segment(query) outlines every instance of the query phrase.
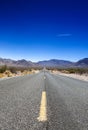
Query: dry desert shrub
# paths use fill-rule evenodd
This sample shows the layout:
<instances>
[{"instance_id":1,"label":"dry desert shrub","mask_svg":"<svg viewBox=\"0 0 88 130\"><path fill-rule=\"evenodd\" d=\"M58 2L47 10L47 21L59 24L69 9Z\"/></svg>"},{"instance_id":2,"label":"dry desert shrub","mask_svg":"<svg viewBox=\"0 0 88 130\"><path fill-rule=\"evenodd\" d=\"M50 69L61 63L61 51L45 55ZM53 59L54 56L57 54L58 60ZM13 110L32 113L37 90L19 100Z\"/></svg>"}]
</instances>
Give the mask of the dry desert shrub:
<instances>
[{"instance_id":1,"label":"dry desert shrub","mask_svg":"<svg viewBox=\"0 0 88 130\"><path fill-rule=\"evenodd\" d=\"M0 74L0 78L3 78L3 74L1 72Z\"/></svg>"},{"instance_id":2,"label":"dry desert shrub","mask_svg":"<svg viewBox=\"0 0 88 130\"><path fill-rule=\"evenodd\" d=\"M6 75L8 77L12 77L14 75L8 70L7 69L4 73L4 75Z\"/></svg>"}]
</instances>

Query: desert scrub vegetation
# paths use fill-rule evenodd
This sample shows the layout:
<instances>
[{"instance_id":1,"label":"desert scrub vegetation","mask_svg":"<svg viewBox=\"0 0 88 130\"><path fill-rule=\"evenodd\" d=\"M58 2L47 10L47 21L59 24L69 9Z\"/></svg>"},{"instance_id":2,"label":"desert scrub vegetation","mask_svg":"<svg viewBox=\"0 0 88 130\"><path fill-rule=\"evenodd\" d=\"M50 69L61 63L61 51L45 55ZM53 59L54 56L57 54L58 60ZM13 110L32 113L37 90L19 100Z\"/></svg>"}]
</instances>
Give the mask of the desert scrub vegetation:
<instances>
[{"instance_id":1,"label":"desert scrub vegetation","mask_svg":"<svg viewBox=\"0 0 88 130\"><path fill-rule=\"evenodd\" d=\"M3 78L4 75L1 73L0 74L0 78Z\"/></svg>"},{"instance_id":2,"label":"desert scrub vegetation","mask_svg":"<svg viewBox=\"0 0 88 130\"><path fill-rule=\"evenodd\" d=\"M88 68L47 68L49 71L54 72L52 71L57 71L68 74L73 74L71 73L75 74L73 73L77 74L81 74L79 75L86 74L88 75Z\"/></svg>"},{"instance_id":3,"label":"desert scrub vegetation","mask_svg":"<svg viewBox=\"0 0 88 130\"><path fill-rule=\"evenodd\" d=\"M7 77L17 76L20 75L18 76L25 75L34 73L38 70L40 70L40 67L39 69L37 68L32 68L22 67L18 67L10 66L2 65L4 66L0 66L0 78Z\"/></svg>"},{"instance_id":4,"label":"desert scrub vegetation","mask_svg":"<svg viewBox=\"0 0 88 130\"><path fill-rule=\"evenodd\" d=\"M12 77L14 75L10 72L12 71L7 70L4 72L4 76L5 75L8 77Z\"/></svg>"},{"instance_id":5,"label":"desert scrub vegetation","mask_svg":"<svg viewBox=\"0 0 88 130\"><path fill-rule=\"evenodd\" d=\"M13 76L11 71L10 71L6 65L2 65L4 66L0 66L0 78L7 77L12 77Z\"/></svg>"},{"instance_id":6,"label":"desert scrub vegetation","mask_svg":"<svg viewBox=\"0 0 88 130\"><path fill-rule=\"evenodd\" d=\"M68 68L67 70L70 74L73 73L82 75L83 74L88 74L88 68Z\"/></svg>"},{"instance_id":7,"label":"desert scrub vegetation","mask_svg":"<svg viewBox=\"0 0 88 130\"><path fill-rule=\"evenodd\" d=\"M88 68L68 68L60 71L62 72L66 73L65 72L69 74L73 74L71 73L75 74L73 73L77 74L81 74L80 75L84 74L88 74Z\"/></svg>"},{"instance_id":8,"label":"desert scrub vegetation","mask_svg":"<svg viewBox=\"0 0 88 130\"><path fill-rule=\"evenodd\" d=\"M7 69L7 66L5 65L1 66L0 67L0 73L4 73Z\"/></svg>"}]
</instances>

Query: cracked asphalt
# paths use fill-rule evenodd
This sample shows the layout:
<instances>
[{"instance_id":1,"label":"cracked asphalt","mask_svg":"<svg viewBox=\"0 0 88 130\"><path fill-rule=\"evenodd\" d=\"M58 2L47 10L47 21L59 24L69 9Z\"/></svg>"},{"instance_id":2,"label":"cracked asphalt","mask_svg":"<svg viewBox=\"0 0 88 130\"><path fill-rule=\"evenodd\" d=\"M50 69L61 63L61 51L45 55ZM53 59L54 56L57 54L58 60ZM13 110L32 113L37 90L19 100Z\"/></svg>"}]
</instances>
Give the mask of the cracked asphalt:
<instances>
[{"instance_id":1,"label":"cracked asphalt","mask_svg":"<svg viewBox=\"0 0 88 130\"><path fill-rule=\"evenodd\" d=\"M88 130L88 82L82 81L67 77L58 75L52 74L47 71L41 71L40 73L19 77L9 78L11 79L0 80L0 130ZM43 90L46 91L47 97L47 121L45 122L39 122L37 118L38 118L40 109L40 105L42 92Z\"/></svg>"}]
</instances>

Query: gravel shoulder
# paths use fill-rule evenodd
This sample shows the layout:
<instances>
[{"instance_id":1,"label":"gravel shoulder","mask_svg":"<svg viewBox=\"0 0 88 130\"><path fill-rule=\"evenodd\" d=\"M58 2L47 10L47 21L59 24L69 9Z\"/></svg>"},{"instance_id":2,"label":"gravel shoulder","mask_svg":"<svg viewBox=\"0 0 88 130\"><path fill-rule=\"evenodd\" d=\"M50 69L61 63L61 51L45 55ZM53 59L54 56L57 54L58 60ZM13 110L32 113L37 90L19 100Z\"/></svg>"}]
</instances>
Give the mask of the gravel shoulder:
<instances>
[{"instance_id":1,"label":"gravel shoulder","mask_svg":"<svg viewBox=\"0 0 88 130\"><path fill-rule=\"evenodd\" d=\"M71 78L64 76L52 74L48 74L47 72L46 77L46 85L48 104L48 130L58 130L56 129L65 130L88 130L88 83L80 80L77 80L73 78Z\"/></svg>"},{"instance_id":2,"label":"gravel shoulder","mask_svg":"<svg viewBox=\"0 0 88 130\"><path fill-rule=\"evenodd\" d=\"M83 75L75 74L68 74L55 71L55 72L52 73L57 74L64 76L70 77L84 81L88 81L88 74L81 74Z\"/></svg>"}]
</instances>

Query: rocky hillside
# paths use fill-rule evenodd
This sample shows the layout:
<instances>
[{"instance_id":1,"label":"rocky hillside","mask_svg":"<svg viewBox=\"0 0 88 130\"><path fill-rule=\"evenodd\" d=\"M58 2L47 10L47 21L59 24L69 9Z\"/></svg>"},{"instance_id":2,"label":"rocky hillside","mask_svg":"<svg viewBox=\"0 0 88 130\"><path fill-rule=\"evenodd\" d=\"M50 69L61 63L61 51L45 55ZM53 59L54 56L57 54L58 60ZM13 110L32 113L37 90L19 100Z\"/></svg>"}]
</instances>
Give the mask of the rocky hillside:
<instances>
[{"instance_id":1,"label":"rocky hillside","mask_svg":"<svg viewBox=\"0 0 88 130\"><path fill-rule=\"evenodd\" d=\"M15 61L17 60L6 59L0 58L0 66L3 65L11 66L20 67L39 67L37 66L44 67L56 67L63 68L78 67L82 67L83 68L88 67L88 58L85 58L80 60L76 62L67 61L65 60L61 60L53 59L45 61L40 61L36 63L33 63L35 62L24 60L26 59L19 60Z\"/></svg>"},{"instance_id":2,"label":"rocky hillside","mask_svg":"<svg viewBox=\"0 0 88 130\"><path fill-rule=\"evenodd\" d=\"M14 66L17 67L34 67L36 65L30 61L27 61L23 59L22 60L14 61L16 60L6 59L0 58L0 65Z\"/></svg>"}]
</instances>

